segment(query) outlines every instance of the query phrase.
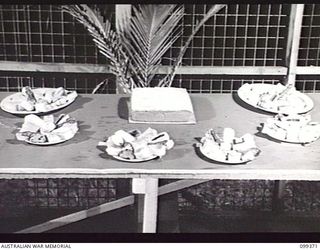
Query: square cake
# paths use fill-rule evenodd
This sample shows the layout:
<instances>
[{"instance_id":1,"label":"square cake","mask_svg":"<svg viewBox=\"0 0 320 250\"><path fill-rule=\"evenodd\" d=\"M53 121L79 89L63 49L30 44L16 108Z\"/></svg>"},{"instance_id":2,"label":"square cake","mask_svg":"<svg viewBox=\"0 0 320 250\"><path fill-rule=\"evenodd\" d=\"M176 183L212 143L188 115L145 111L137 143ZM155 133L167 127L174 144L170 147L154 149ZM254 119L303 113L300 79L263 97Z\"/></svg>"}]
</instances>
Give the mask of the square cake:
<instances>
[{"instance_id":1,"label":"square cake","mask_svg":"<svg viewBox=\"0 0 320 250\"><path fill-rule=\"evenodd\" d=\"M165 87L148 87L146 88L134 88L131 95L130 116L129 121L135 123L159 123L196 124L192 103L189 95L186 89L181 88Z\"/></svg>"}]
</instances>

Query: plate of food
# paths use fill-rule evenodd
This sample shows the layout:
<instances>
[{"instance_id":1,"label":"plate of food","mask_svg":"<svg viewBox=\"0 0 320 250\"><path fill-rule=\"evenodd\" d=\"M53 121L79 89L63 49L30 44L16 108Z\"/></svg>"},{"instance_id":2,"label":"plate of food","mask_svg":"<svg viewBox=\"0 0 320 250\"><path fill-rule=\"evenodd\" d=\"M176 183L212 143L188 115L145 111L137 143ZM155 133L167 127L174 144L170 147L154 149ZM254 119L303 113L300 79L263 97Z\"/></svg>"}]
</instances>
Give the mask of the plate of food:
<instances>
[{"instance_id":1,"label":"plate of food","mask_svg":"<svg viewBox=\"0 0 320 250\"><path fill-rule=\"evenodd\" d=\"M62 114L57 119L52 115L45 116L42 118L33 114L25 116L24 121L22 127L18 133L16 133L16 138L21 141L24 141L30 144L37 145L45 146L57 144L67 141L74 137L78 130L78 126L76 120L68 115Z\"/></svg>"},{"instance_id":2,"label":"plate of food","mask_svg":"<svg viewBox=\"0 0 320 250\"><path fill-rule=\"evenodd\" d=\"M174 146L174 142L170 138L167 132L163 132L159 133L156 129L149 128L143 132L139 130L126 131L122 130L117 131L105 141L98 144L101 146L107 146L106 151L109 155L118 160L128 162L142 162L151 160L156 158L160 158L164 156L168 150L169 150Z\"/></svg>"},{"instance_id":3,"label":"plate of food","mask_svg":"<svg viewBox=\"0 0 320 250\"><path fill-rule=\"evenodd\" d=\"M261 151L257 147L255 143L254 138L251 134L246 134L240 137L235 137L235 131L231 128L224 128L222 133L217 132L217 130L213 129L208 130L205 135L197 145L201 153L207 158L218 162L230 164L239 164L248 162L253 160L259 155Z\"/></svg>"},{"instance_id":4,"label":"plate of food","mask_svg":"<svg viewBox=\"0 0 320 250\"><path fill-rule=\"evenodd\" d=\"M9 113L21 115L46 113L63 108L71 104L76 99L77 95L77 91L70 91L66 90L62 87L56 88L37 88L33 89L27 86L28 87L23 87L21 92L15 93L3 99L0 104L1 109Z\"/></svg>"},{"instance_id":5,"label":"plate of food","mask_svg":"<svg viewBox=\"0 0 320 250\"><path fill-rule=\"evenodd\" d=\"M263 125L261 132L273 138L283 142L305 144L310 143L320 138L320 123L311 121L311 115L288 114L290 115L281 114L277 114L274 118L269 118Z\"/></svg>"},{"instance_id":6,"label":"plate of food","mask_svg":"<svg viewBox=\"0 0 320 250\"><path fill-rule=\"evenodd\" d=\"M292 113L299 113L297 114L305 113L311 110L314 105L312 99L308 96L296 90L294 86L290 85L284 85L280 84L275 85L271 84L250 84L246 83L240 87L238 91L238 95L241 100L254 107L268 112L277 113L287 114Z\"/></svg>"}]
</instances>

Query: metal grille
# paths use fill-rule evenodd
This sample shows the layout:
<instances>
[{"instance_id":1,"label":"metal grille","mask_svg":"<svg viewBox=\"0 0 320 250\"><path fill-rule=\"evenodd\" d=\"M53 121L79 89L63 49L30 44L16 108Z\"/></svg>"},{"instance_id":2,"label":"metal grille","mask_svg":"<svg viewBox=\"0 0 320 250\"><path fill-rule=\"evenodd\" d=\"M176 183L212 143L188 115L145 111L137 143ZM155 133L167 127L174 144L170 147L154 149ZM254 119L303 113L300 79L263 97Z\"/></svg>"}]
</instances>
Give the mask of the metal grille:
<instances>
[{"instance_id":1,"label":"metal grille","mask_svg":"<svg viewBox=\"0 0 320 250\"><path fill-rule=\"evenodd\" d=\"M36 179L14 180L0 180L0 209L2 216L16 216L24 214L24 209L33 207L44 208L74 208L83 209L91 207L118 199L129 194L129 188L130 182L126 179L65 179Z\"/></svg>"},{"instance_id":2,"label":"metal grille","mask_svg":"<svg viewBox=\"0 0 320 250\"><path fill-rule=\"evenodd\" d=\"M282 81L282 77L278 77L278 80L274 77L266 77L264 78L256 76L256 77L241 78L237 78L222 76L224 77L214 76L207 77L201 76L189 76L177 75L173 82L172 86L186 88L189 93L229 93L236 92L243 84L248 83L257 83L272 84L276 84Z\"/></svg>"},{"instance_id":3,"label":"metal grille","mask_svg":"<svg viewBox=\"0 0 320 250\"><path fill-rule=\"evenodd\" d=\"M182 213L189 210L200 211L225 211L223 212L234 210L250 210L271 211L272 207L272 198L274 185L274 181L263 181L259 180L253 181L241 180L237 181L219 180L213 180L196 186L179 191L179 208Z\"/></svg>"},{"instance_id":4,"label":"metal grille","mask_svg":"<svg viewBox=\"0 0 320 250\"><path fill-rule=\"evenodd\" d=\"M213 221L211 217L215 215L232 216L244 212L248 214L256 212L271 212L275 204L273 199L274 193L274 181L248 180L213 180L193 187L184 189L178 192L179 209L180 215L191 215L197 220L202 217L207 221ZM304 181L287 181L284 188L283 196L278 207L283 214L287 216L300 217L307 217L314 218L319 214L320 208L320 196L319 192L320 182Z\"/></svg>"},{"instance_id":5,"label":"metal grille","mask_svg":"<svg viewBox=\"0 0 320 250\"><path fill-rule=\"evenodd\" d=\"M286 41L290 9L290 5L280 5L276 4L262 5L242 5L229 5L208 21L201 29L194 38L184 57L183 65L204 66L284 66ZM182 39L178 40L171 50L167 53L166 57L171 58L175 58L179 52L181 46L186 40L191 33L197 21L208 11L211 6L207 5L195 4L197 5L186 5L185 12L185 16L181 24L185 30ZM173 60L163 60L164 64L171 64Z\"/></svg>"},{"instance_id":6,"label":"metal grille","mask_svg":"<svg viewBox=\"0 0 320 250\"><path fill-rule=\"evenodd\" d=\"M85 29L83 25L73 19L69 14L62 12L60 6L56 5L0 5L0 44L0 60L31 62L73 63L104 64L106 61L104 56L100 55L91 37ZM31 75L20 77L6 75L0 76L0 91L20 91L22 86L43 87L63 87L76 90L81 93L91 93L97 84L103 81L108 76L80 75L67 75L62 76L57 73L54 77L48 73L41 76L33 76L36 74L29 74ZM101 90L102 93L115 93L115 85L111 78L110 83ZM114 17L114 5L104 5L107 7L102 9L106 16Z\"/></svg>"},{"instance_id":7,"label":"metal grille","mask_svg":"<svg viewBox=\"0 0 320 250\"><path fill-rule=\"evenodd\" d=\"M320 35L319 37L320 31L320 4L306 4L304 10L303 20L301 33L299 53L298 62L298 66L320 66Z\"/></svg>"},{"instance_id":8,"label":"metal grille","mask_svg":"<svg viewBox=\"0 0 320 250\"><path fill-rule=\"evenodd\" d=\"M98 51L93 42L91 37L85 29L82 24L76 21L68 14L61 11L60 6L56 5L0 5L0 41L3 45L0 54L0 60L37 62L74 63L105 63L105 58L99 55ZM111 9L114 6L109 5Z\"/></svg>"},{"instance_id":9,"label":"metal grille","mask_svg":"<svg viewBox=\"0 0 320 250\"><path fill-rule=\"evenodd\" d=\"M207 22L194 39L186 53L182 65L213 66L283 66L284 52L286 40L288 17L290 10L290 5L273 5L229 5L221 11L218 15ZM58 6L46 5L1 5L0 10L0 40L4 45L0 51L0 60L28 61L37 62L95 63L105 63L105 58L99 54L88 32L68 14L62 13ZM30 84L36 86L64 86L72 89L76 88L81 92L90 93L97 83L97 79L68 77L57 79L46 77L41 78L30 76L16 79L12 76L5 76L0 79L0 91L15 91L25 84ZM192 92L208 93L221 92L231 92L236 89L242 84L243 80L234 79L222 80L209 80L204 76L202 80L193 81L188 77L178 76L175 81L175 85L186 86ZM176 57L180 47L191 32L196 22L209 9L210 5L186 5L186 14L181 24L184 29L184 34L166 55L163 64L172 64L172 59ZM116 87L112 85L105 88L104 93L114 93ZM110 4L105 9L112 9Z\"/></svg>"},{"instance_id":10,"label":"metal grille","mask_svg":"<svg viewBox=\"0 0 320 250\"><path fill-rule=\"evenodd\" d=\"M287 212L293 212L291 211L302 212L315 212L319 213L320 209L320 196L319 192L320 184L319 182L311 182L303 181L305 182L297 181L292 181L286 184L283 201L283 210Z\"/></svg>"},{"instance_id":11,"label":"metal grille","mask_svg":"<svg viewBox=\"0 0 320 250\"><path fill-rule=\"evenodd\" d=\"M86 208L114 200L117 198L116 185L116 179L42 179L34 179L26 182L27 198L27 206L54 207L77 207Z\"/></svg>"},{"instance_id":12,"label":"metal grille","mask_svg":"<svg viewBox=\"0 0 320 250\"><path fill-rule=\"evenodd\" d=\"M320 75L305 76L299 76L298 74L296 81L296 87L297 89L302 91L303 92L315 93L320 91L320 82L319 77Z\"/></svg>"},{"instance_id":13,"label":"metal grille","mask_svg":"<svg viewBox=\"0 0 320 250\"><path fill-rule=\"evenodd\" d=\"M58 73L54 76L45 74L45 76L24 76L20 77L14 76L0 76L0 91L11 91L16 92L21 90L23 86L40 87L63 87L69 90L75 90L79 93L92 93L92 92L96 85L105 80L107 76L99 75L94 76L93 74L81 76L67 76L69 77L60 76L60 78ZM108 84L103 85L102 89L99 89L99 93L116 93L116 89L115 78L112 76L108 76Z\"/></svg>"},{"instance_id":14,"label":"metal grille","mask_svg":"<svg viewBox=\"0 0 320 250\"><path fill-rule=\"evenodd\" d=\"M195 37L189 49L186 53L183 65L247 66L282 66L284 57L284 46L285 46L290 5L281 5L271 4L269 5L229 5L208 21ZM0 52L0 60L44 62L89 63L105 63L105 58L100 56L90 36L81 24L76 21L68 14L62 13L58 6L50 5L0 5L0 40L4 46ZM176 56L181 45L190 34L197 20L209 9L210 5L202 5L186 5L186 13L182 23L184 34L168 53L167 57L171 58ZM109 17L113 10L113 5L106 5L108 8L100 8L109 10Z\"/></svg>"}]
</instances>

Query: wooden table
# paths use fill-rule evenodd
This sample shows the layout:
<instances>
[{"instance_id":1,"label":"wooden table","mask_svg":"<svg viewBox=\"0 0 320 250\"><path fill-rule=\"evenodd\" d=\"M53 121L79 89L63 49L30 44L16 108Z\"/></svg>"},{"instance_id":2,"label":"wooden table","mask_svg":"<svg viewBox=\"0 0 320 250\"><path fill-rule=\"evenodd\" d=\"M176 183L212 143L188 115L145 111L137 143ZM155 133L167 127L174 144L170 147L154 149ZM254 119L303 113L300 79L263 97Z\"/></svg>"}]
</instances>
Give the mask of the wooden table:
<instances>
[{"instance_id":1,"label":"wooden table","mask_svg":"<svg viewBox=\"0 0 320 250\"><path fill-rule=\"evenodd\" d=\"M210 127L233 127L239 136L245 133L256 133L259 125L272 115L261 111L253 110L238 99L237 95L225 94L191 94L197 121L197 125L179 125L129 124L127 120L128 112L127 104L128 96L122 95L80 95L74 103L55 114L68 113L79 121L79 133L71 140L59 145L45 147L29 145L16 141L13 128L6 128L0 125L0 178L133 178L133 193L144 193L144 211L143 232L156 232L156 223L158 188L158 179L244 179L297 180L320 181L320 140L306 146L276 142L261 136L256 136L256 143L262 152L258 158L248 164L240 165L229 165L210 162L198 154L194 146L197 141ZM175 147L166 154L162 159L141 163L127 163L114 160L97 147L99 141L112 134L119 129L137 129L144 130L150 126L160 131L167 131L175 142ZM17 127L22 124L23 118L0 111L0 123ZM314 101L315 107L310 113L314 121L320 121L320 94L308 94ZM11 93L0 93L1 99Z\"/></svg>"}]
</instances>

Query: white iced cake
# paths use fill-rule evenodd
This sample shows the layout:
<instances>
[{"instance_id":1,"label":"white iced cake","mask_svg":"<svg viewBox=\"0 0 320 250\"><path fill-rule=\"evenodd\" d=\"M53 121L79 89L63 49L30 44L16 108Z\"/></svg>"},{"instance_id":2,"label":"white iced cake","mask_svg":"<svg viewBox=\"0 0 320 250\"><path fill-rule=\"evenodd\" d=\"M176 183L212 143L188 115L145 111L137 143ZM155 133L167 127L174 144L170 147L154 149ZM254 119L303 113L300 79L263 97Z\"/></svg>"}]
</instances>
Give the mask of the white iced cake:
<instances>
[{"instance_id":1,"label":"white iced cake","mask_svg":"<svg viewBox=\"0 0 320 250\"><path fill-rule=\"evenodd\" d=\"M195 119L192 103L189 95L186 90L182 88L162 87L150 87L146 88L134 88L131 95L131 101L130 120L131 122L154 123L174 123L191 124L196 122Z\"/></svg>"}]
</instances>

